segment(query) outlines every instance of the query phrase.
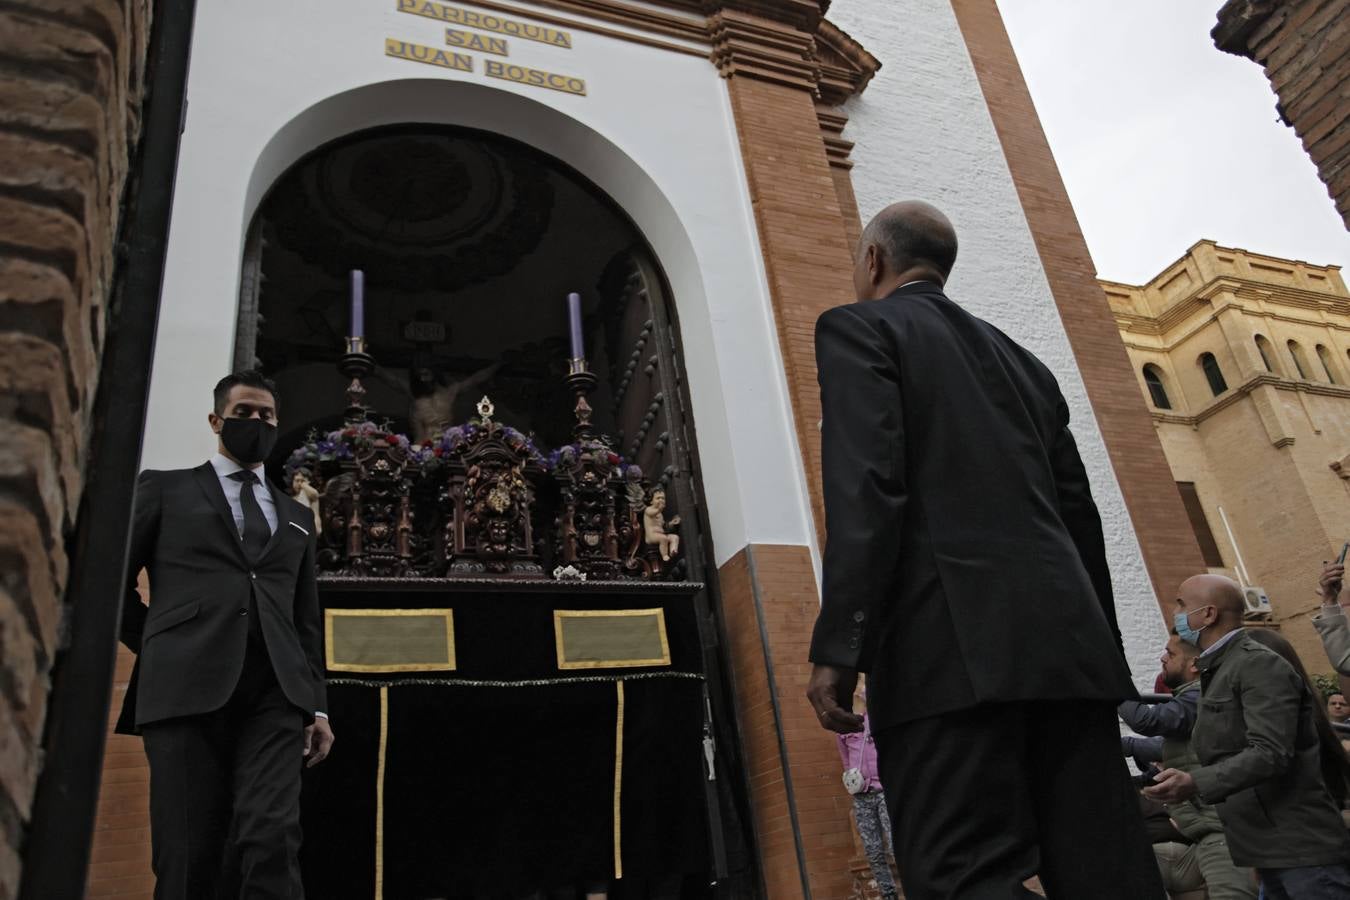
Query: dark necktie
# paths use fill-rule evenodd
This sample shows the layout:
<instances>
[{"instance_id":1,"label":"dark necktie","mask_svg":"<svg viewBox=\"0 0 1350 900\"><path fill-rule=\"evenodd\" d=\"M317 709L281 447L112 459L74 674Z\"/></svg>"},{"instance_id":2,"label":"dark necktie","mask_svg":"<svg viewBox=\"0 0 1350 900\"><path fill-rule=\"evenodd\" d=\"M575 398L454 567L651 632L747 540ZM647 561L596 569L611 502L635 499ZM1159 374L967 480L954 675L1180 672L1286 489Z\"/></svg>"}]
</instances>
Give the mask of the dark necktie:
<instances>
[{"instance_id":1,"label":"dark necktie","mask_svg":"<svg viewBox=\"0 0 1350 900\"><path fill-rule=\"evenodd\" d=\"M256 561L260 558L270 539L271 533L269 526L256 497L253 486L260 482L254 471L243 470L229 475L231 479L241 483L240 504L244 519L243 544L247 556L252 560Z\"/></svg>"}]
</instances>

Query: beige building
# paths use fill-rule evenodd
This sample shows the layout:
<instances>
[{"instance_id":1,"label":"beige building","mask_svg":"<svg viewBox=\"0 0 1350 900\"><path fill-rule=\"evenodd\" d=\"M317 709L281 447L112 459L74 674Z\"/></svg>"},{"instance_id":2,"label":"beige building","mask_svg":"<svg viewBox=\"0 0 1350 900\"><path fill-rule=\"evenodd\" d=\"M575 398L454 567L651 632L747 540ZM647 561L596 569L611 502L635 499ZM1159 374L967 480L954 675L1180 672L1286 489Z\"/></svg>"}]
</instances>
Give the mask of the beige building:
<instances>
[{"instance_id":1,"label":"beige building","mask_svg":"<svg viewBox=\"0 0 1350 900\"><path fill-rule=\"evenodd\" d=\"M1210 571L1229 573L1247 586L1250 616L1271 621L1293 642L1313 673L1330 670L1309 620L1319 604L1314 591L1321 563L1335 555L1350 536L1350 296L1338 268L1264 256L1202 240L1144 286L1102 282Z\"/></svg>"}]
</instances>

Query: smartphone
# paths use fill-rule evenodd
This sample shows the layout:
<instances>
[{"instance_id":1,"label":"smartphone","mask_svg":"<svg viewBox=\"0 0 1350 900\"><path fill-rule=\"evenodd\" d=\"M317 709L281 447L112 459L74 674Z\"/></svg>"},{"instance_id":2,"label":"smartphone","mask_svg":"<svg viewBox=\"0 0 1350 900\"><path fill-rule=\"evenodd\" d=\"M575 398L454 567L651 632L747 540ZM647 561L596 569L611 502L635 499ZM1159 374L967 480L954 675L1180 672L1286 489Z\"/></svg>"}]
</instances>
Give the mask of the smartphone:
<instances>
[{"instance_id":1,"label":"smartphone","mask_svg":"<svg viewBox=\"0 0 1350 900\"><path fill-rule=\"evenodd\" d=\"M1344 565L1346 561L1348 552L1350 554L1350 542L1346 542L1343 547L1336 561L1338 565Z\"/></svg>"}]
</instances>

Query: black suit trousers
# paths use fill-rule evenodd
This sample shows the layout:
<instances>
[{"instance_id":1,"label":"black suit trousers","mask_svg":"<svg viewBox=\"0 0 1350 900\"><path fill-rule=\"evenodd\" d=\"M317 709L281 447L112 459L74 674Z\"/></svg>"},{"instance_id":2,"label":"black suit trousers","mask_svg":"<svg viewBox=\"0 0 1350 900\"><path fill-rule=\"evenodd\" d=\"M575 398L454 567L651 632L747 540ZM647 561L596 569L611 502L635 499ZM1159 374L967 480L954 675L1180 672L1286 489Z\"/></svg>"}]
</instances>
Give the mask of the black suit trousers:
<instances>
[{"instance_id":1,"label":"black suit trousers","mask_svg":"<svg viewBox=\"0 0 1350 900\"><path fill-rule=\"evenodd\" d=\"M1049 900L1164 900L1166 895L1122 755L1114 705L1099 701L1047 701L985 705L897 725L875 734L879 767L891 819L896 859L907 900L1004 900L1035 896L1021 884L1037 874Z\"/></svg>"},{"instance_id":2,"label":"black suit trousers","mask_svg":"<svg viewBox=\"0 0 1350 900\"><path fill-rule=\"evenodd\" d=\"M303 762L304 714L285 697L259 635L250 639L240 682L224 707L213 712L150 723L143 726L144 744L150 767L152 851L156 900L277 900L303 900L293 871L300 844L299 800Z\"/></svg>"}]
</instances>

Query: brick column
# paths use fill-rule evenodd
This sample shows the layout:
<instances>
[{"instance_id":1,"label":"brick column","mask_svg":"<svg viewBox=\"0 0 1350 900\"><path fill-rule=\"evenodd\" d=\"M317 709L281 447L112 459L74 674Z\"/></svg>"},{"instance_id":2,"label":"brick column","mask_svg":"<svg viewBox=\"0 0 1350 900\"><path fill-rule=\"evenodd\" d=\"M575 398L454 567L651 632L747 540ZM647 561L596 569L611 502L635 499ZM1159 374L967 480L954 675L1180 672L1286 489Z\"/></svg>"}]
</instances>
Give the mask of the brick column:
<instances>
[{"instance_id":1,"label":"brick column","mask_svg":"<svg viewBox=\"0 0 1350 900\"><path fill-rule=\"evenodd\" d=\"M1277 3L1270 0L1228 0L1218 12L1218 21L1211 34L1218 49L1248 58L1261 65L1279 99L1276 109L1283 121L1294 129L1317 169L1346 225L1350 229L1350 104L1344 100L1350 88L1350 30L1344 26L1350 14L1350 0L1291 0Z\"/></svg>"},{"instance_id":2,"label":"brick column","mask_svg":"<svg viewBox=\"0 0 1350 900\"><path fill-rule=\"evenodd\" d=\"M790 398L818 532L823 533L818 394L814 350L814 321L828 308L851 301L852 235L858 226L846 168L830 164L846 162L847 144L839 135L845 121L824 103L819 112L821 69L814 50L822 12L817 2L720 2L708 18L714 42L713 59L727 80L764 259ZM751 545L721 568L721 593L751 791L760 857L768 896L775 898L845 898L852 888L850 800L841 785L839 760L832 736L821 729L804 695L809 669L806 653L819 602L808 548Z\"/></svg>"},{"instance_id":3,"label":"brick column","mask_svg":"<svg viewBox=\"0 0 1350 900\"><path fill-rule=\"evenodd\" d=\"M0 410L0 566L6 574L0 586L0 899L15 896L23 867L20 855L38 777L52 663L63 639L64 595L69 570L65 547L80 508L89 435L89 417L96 389L115 262L114 245L130 154L138 135L150 3L145 0L15 0L0 7L0 231L0 394L7 400Z\"/></svg>"},{"instance_id":4,"label":"brick column","mask_svg":"<svg viewBox=\"0 0 1350 900\"><path fill-rule=\"evenodd\" d=\"M951 0L1040 257L1106 446L1159 602L1165 604L1182 580L1206 569L1107 299L1095 276L1096 271L994 0Z\"/></svg>"}]
</instances>

